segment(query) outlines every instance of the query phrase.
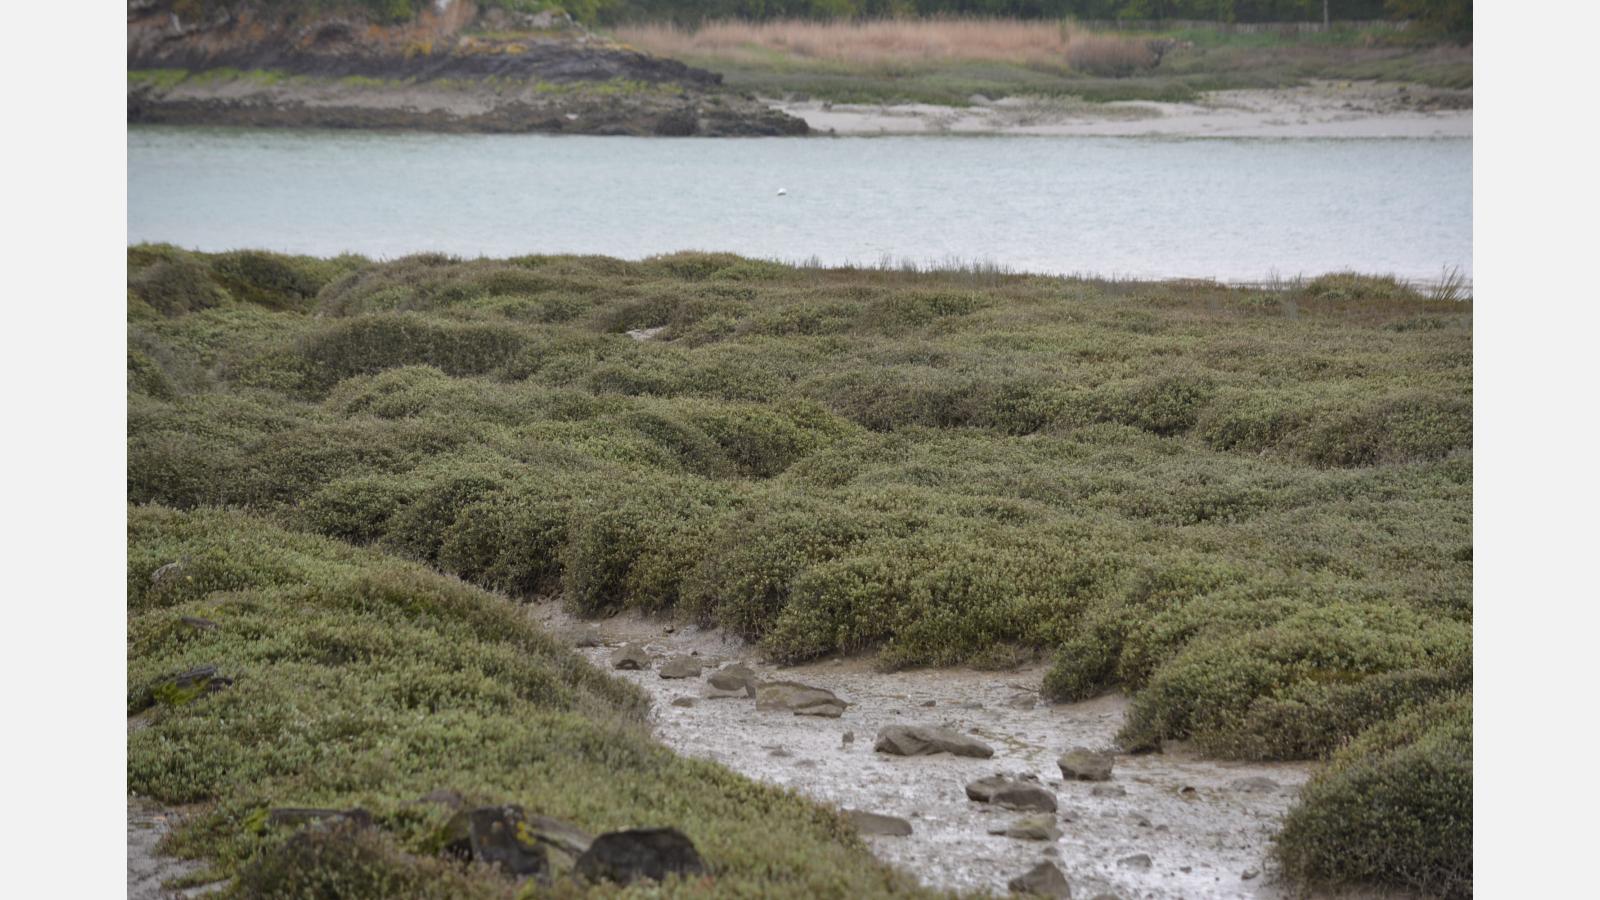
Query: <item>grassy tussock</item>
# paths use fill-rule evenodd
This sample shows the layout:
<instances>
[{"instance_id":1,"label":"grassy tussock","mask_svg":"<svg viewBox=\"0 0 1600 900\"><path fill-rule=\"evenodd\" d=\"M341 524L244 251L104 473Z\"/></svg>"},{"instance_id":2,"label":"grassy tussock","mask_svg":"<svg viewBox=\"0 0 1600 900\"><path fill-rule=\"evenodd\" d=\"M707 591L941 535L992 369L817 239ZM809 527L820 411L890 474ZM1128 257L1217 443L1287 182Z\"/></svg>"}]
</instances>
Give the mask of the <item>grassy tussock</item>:
<instances>
[{"instance_id":1,"label":"grassy tussock","mask_svg":"<svg viewBox=\"0 0 1600 900\"><path fill-rule=\"evenodd\" d=\"M224 691L148 711L150 725L129 734L128 787L165 803L207 803L197 820L172 840L179 854L211 860L210 876L237 875L240 896L509 897L513 889L494 870L448 864L432 850L449 810L414 800L433 790L453 789L478 802L509 802L598 831L645 824L671 824L691 835L715 873L708 885L668 885L664 894L735 896L885 896L917 892L876 863L836 816L785 791L758 785L711 764L679 758L652 741L642 720L646 699L635 688L598 671L536 629L506 601L394 557L284 530L239 512L129 507L129 714L149 701L141 688L192 666L213 665L235 682ZM369 809L379 830L300 833L263 824L269 806L353 807ZM183 560L180 574L152 582L152 573L173 560ZM217 627L199 632L181 618L207 618Z\"/></svg>"},{"instance_id":2,"label":"grassy tussock","mask_svg":"<svg viewBox=\"0 0 1600 900\"><path fill-rule=\"evenodd\" d=\"M367 545L514 595L557 594L586 615L627 608L671 612L738 631L783 661L874 650L886 667L1054 660L1046 691L1067 700L1121 686L1136 697L1123 741L1133 747L1186 738L1219 755L1263 759L1319 757L1433 699L1471 690L1472 306L1427 298L1387 280L1344 275L1270 292L1203 283L1104 282L970 271L793 268L721 255L682 254L640 262L561 256L466 262L422 256L380 264L350 262L317 293L315 313L234 301L162 316L148 299L130 300L128 499L177 507L237 506L283 525ZM210 256L188 260L229 297ZM1376 868L1359 878L1401 883L1409 876ZM641 326L664 329L647 343L621 333Z\"/></svg>"}]
</instances>

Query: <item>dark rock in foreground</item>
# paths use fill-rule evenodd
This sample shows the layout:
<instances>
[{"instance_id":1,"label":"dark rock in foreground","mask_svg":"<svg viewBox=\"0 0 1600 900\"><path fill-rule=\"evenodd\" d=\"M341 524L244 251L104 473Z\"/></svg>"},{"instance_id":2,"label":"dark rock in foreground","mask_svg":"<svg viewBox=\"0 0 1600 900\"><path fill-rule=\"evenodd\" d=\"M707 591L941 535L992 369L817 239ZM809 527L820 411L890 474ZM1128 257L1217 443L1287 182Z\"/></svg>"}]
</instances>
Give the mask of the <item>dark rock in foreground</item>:
<instances>
[{"instance_id":1,"label":"dark rock in foreground","mask_svg":"<svg viewBox=\"0 0 1600 900\"><path fill-rule=\"evenodd\" d=\"M966 784L965 791L969 799L980 802L991 803L1012 809L1053 812L1059 807L1055 795L1042 785L1024 780L1008 778L1002 775L994 775Z\"/></svg>"},{"instance_id":2,"label":"dark rock in foreground","mask_svg":"<svg viewBox=\"0 0 1600 900\"><path fill-rule=\"evenodd\" d=\"M1064 874L1051 862L1045 861L1040 863L1028 872L1009 881L1007 886L1012 893L1027 894L1056 898L1071 898L1070 886Z\"/></svg>"},{"instance_id":3,"label":"dark rock in foreground","mask_svg":"<svg viewBox=\"0 0 1600 900\"><path fill-rule=\"evenodd\" d=\"M779 681L759 685L756 689L757 710L790 710L796 715L806 715L836 718L843 714L847 704L830 691L793 681Z\"/></svg>"},{"instance_id":4,"label":"dark rock in foreground","mask_svg":"<svg viewBox=\"0 0 1600 900\"><path fill-rule=\"evenodd\" d=\"M981 741L946 728L933 726L910 726L890 725L880 730L875 741L874 751L903 756L930 755L940 753L949 753L953 755L978 758L989 758L993 756L993 749Z\"/></svg>"},{"instance_id":5,"label":"dark rock in foreground","mask_svg":"<svg viewBox=\"0 0 1600 900\"><path fill-rule=\"evenodd\" d=\"M1109 753L1097 752L1079 746L1067 752L1058 759L1058 765L1063 775L1067 780L1104 781L1110 780L1114 764L1114 756Z\"/></svg>"},{"instance_id":6,"label":"dark rock in foreground","mask_svg":"<svg viewBox=\"0 0 1600 900\"><path fill-rule=\"evenodd\" d=\"M549 873L550 865L547 851L534 837L522 809L514 805L482 807L458 812L446 825L443 846L446 851L458 856L497 866L506 874L513 876L542 875Z\"/></svg>"},{"instance_id":7,"label":"dark rock in foreground","mask_svg":"<svg viewBox=\"0 0 1600 900\"><path fill-rule=\"evenodd\" d=\"M576 861L575 874L591 880L606 880L628 885L642 879L660 880L670 875L692 876L706 873L703 861L689 838L674 828L624 830L600 835Z\"/></svg>"}]
</instances>

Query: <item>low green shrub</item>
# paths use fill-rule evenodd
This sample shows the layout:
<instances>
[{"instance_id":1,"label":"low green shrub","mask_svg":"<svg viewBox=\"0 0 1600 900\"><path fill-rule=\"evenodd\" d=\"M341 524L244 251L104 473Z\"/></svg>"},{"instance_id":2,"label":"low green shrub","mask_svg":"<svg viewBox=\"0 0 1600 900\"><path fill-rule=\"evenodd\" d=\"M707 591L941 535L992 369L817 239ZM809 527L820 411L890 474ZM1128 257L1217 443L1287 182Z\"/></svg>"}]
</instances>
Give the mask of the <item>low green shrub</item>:
<instances>
[{"instance_id":1,"label":"low green shrub","mask_svg":"<svg viewBox=\"0 0 1600 900\"><path fill-rule=\"evenodd\" d=\"M1299 802L1286 819L1275 850L1288 874L1307 883L1337 886L1387 885L1447 898L1472 897L1473 863L1473 718L1471 694L1457 694L1434 701L1399 718L1368 729L1337 754L1302 790Z\"/></svg>"}]
</instances>

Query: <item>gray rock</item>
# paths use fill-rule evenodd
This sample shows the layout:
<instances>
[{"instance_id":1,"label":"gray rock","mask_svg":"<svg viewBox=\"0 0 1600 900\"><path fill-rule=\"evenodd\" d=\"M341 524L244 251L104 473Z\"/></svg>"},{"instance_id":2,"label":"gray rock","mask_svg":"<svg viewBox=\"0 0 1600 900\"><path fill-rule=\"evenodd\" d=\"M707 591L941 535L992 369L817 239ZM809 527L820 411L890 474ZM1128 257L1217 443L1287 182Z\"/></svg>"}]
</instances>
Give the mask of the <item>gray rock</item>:
<instances>
[{"instance_id":1,"label":"gray rock","mask_svg":"<svg viewBox=\"0 0 1600 900\"><path fill-rule=\"evenodd\" d=\"M529 824L521 808L514 805L482 807L460 811L445 825L443 845L445 850L455 855L498 866L504 873L512 876L545 875L550 871L550 861L545 847L532 836Z\"/></svg>"},{"instance_id":2,"label":"gray rock","mask_svg":"<svg viewBox=\"0 0 1600 900\"><path fill-rule=\"evenodd\" d=\"M1255 869L1246 869L1241 875L1241 880L1251 880L1259 876L1259 871Z\"/></svg>"},{"instance_id":3,"label":"gray rock","mask_svg":"<svg viewBox=\"0 0 1600 900\"><path fill-rule=\"evenodd\" d=\"M1049 861L1043 861L1024 874L1010 880L1007 886L1010 893L1035 895L1054 898L1071 898L1070 886L1065 876L1055 864Z\"/></svg>"},{"instance_id":4,"label":"gray rock","mask_svg":"<svg viewBox=\"0 0 1600 900\"><path fill-rule=\"evenodd\" d=\"M642 646L634 643L626 643L613 654L610 661L614 669L623 670L640 670L650 668L651 656Z\"/></svg>"},{"instance_id":5,"label":"gray rock","mask_svg":"<svg viewBox=\"0 0 1600 900\"><path fill-rule=\"evenodd\" d=\"M906 820L898 817L858 810L845 810L847 816L860 834L867 835L907 836L913 834L911 824Z\"/></svg>"},{"instance_id":6,"label":"gray rock","mask_svg":"<svg viewBox=\"0 0 1600 900\"><path fill-rule=\"evenodd\" d=\"M1094 786L1091 790L1091 795L1097 797L1119 797L1126 796L1126 790L1122 785L1110 784L1100 784Z\"/></svg>"},{"instance_id":7,"label":"gray rock","mask_svg":"<svg viewBox=\"0 0 1600 900\"><path fill-rule=\"evenodd\" d=\"M574 872L580 877L593 881L605 880L627 885L645 879L658 881L670 875L691 876L705 874L705 865L690 839L675 828L636 829L607 833L595 838L587 850L577 859Z\"/></svg>"},{"instance_id":8,"label":"gray rock","mask_svg":"<svg viewBox=\"0 0 1600 900\"><path fill-rule=\"evenodd\" d=\"M1038 814L1022 817L1008 826L990 830L989 834L995 834L1023 840L1046 841L1055 841L1062 835L1053 816L1048 814Z\"/></svg>"},{"instance_id":9,"label":"gray rock","mask_svg":"<svg viewBox=\"0 0 1600 900\"><path fill-rule=\"evenodd\" d=\"M892 725L880 729L873 750L894 755L906 756L929 755L939 753L950 753L957 756L980 758L989 758L993 756L993 749L983 742L943 727Z\"/></svg>"},{"instance_id":10,"label":"gray rock","mask_svg":"<svg viewBox=\"0 0 1600 900\"><path fill-rule=\"evenodd\" d=\"M737 697L741 696L753 698L757 696L757 679L754 672L747 666L740 664L730 664L711 674L707 679L708 687L706 694L707 698Z\"/></svg>"},{"instance_id":11,"label":"gray rock","mask_svg":"<svg viewBox=\"0 0 1600 900\"><path fill-rule=\"evenodd\" d=\"M1151 827L1151 822L1145 815L1138 813L1130 813L1127 817L1128 822L1140 827Z\"/></svg>"},{"instance_id":12,"label":"gray rock","mask_svg":"<svg viewBox=\"0 0 1600 900\"><path fill-rule=\"evenodd\" d=\"M1276 782L1269 778L1261 776L1255 776L1235 780L1229 784L1233 790L1248 793L1271 793L1277 791L1279 786Z\"/></svg>"},{"instance_id":13,"label":"gray rock","mask_svg":"<svg viewBox=\"0 0 1600 900\"><path fill-rule=\"evenodd\" d=\"M842 735L841 742L841 746L851 745L856 740L853 731L847 731Z\"/></svg>"},{"instance_id":14,"label":"gray rock","mask_svg":"<svg viewBox=\"0 0 1600 900\"><path fill-rule=\"evenodd\" d=\"M149 582L154 586L158 586L164 583L177 581L184 576L185 561L181 560L162 565L152 572Z\"/></svg>"},{"instance_id":15,"label":"gray rock","mask_svg":"<svg viewBox=\"0 0 1600 900\"><path fill-rule=\"evenodd\" d=\"M1123 867L1136 869L1147 870L1151 868L1153 864L1153 859L1147 854L1141 853L1124 857L1118 860L1118 865Z\"/></svg>"},{"instance_id":16,"label":"gray rock","mask_svg":"<svg viewBox=\"0 0 1600 900\"><path fill-rule=\"evenodd\" d=\"M1106 781L1110 780L1114 763L1112 754L1093 751L1082 747L1077 747L1063 754L1058 760L1058 765L1063 775L1067 780Z\"/></svg>"},{"instance_id":17,"label":"gray rock","mask_svg":"<svg viewBox=\"0 0 1600 900\"><path fill-rule=\"evenodd\" d=\"M1009 809L1054 812L1057 808L1057 799L1051 791L1039 784L1024 780L1008 778L1002 775L993 775L971 782L964 787L969 799L979 802L992 803Z\"/></svg>"},{"instance_id":18,"label":"gray rock","mask_svg":"<svg viewBox=\"0 0 1600 900\"><path fill-rule=\"evenodd\" d=\"M668 661L658 670L659 677L666 679L678 679L699 677L703 667L699 660L685 656L679 656Z\"/></svg>"},{"instance_id":19,"label":"gray rock","mask_svg":"<svg viewBox=\"0 0 1600 900\"><path fill-rule=\"evenodd\" d=\"M1036 695L1028 693L1018 693L1007 699L1004 704L1008 708L1020 710L1031 710L1036 707L1038 699Z\"/></svg>"},{"instance_id":20,"label":"gray rock","mask_svg":"<svg viewBox=\"0 0 1600 900\"><path fill-rule=\"evenodd\" d=\"M792 681L779 681L761 684L756 689L756 709L761 710L788 710L795 714L837 718L843 714L847 704L830 691Z\"/></svg>"},{"instance_id":21,"label":"gray rock","mask_svg":"<svg viewBox=\"0 0 1600 900\"><path fill-rule=\"evenodd\" d=\"M693 698L687 697L678 697L671 701L671 705L675 707L688 708L695 706L696 702Z\"/></svg>"}]
</instances>

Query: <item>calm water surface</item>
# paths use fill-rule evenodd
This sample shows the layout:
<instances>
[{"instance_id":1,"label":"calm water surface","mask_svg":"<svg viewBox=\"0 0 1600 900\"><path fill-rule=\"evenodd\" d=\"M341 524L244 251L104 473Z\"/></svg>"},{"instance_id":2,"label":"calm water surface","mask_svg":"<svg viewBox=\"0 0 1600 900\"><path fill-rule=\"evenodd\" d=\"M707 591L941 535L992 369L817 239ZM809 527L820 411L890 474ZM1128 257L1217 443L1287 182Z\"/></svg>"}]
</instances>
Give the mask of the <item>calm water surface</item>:
<instances>
[{"instance_id":1,"label":"calm water surface","mask_svg":"<svg viewBox=\"0 0 1600 900\"><path fill-rule=\"evenodd\" d=\"M1451 267L1471 277L1471 140L1217 140L933 137L805 139L654 139L614 137L399 134L140 128L128 131L129 242L164 241L207 251L248 247L324 255L350 251L383 258L429 249L466 256L588 252L632 259L677 250L725 250L758 257L843 263L985 261L1035 272L1247 280L1349 269L1429 280Z\"/></svg>"}]
</instances>

